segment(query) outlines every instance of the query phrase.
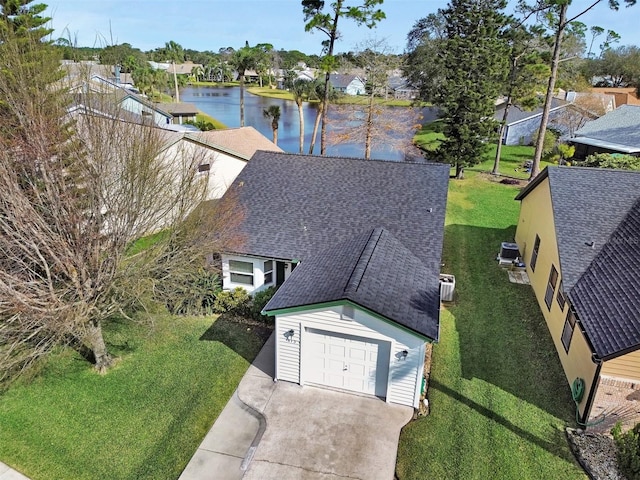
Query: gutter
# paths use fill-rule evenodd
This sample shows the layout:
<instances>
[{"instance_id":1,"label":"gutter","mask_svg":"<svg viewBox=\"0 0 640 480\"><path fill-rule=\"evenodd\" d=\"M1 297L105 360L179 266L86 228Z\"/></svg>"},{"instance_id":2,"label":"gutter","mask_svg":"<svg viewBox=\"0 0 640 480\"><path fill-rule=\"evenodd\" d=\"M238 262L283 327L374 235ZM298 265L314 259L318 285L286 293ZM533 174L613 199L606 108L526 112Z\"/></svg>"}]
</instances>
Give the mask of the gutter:
<instances>
[{"instance_id":1,"label":"gutter","mask_svg":"<svg viewBox=\"0 0 640 480\"><path fill-rule=\"evenodd\" d=\"M581 417L580 421L584 424L586 424L594 401L600 373L602 368L603 360L597 357L595 353L593 353L591 358L593 362L597 365L596 369L587 400L585 406L584 413Z\"/></svg>"}]
</instances>

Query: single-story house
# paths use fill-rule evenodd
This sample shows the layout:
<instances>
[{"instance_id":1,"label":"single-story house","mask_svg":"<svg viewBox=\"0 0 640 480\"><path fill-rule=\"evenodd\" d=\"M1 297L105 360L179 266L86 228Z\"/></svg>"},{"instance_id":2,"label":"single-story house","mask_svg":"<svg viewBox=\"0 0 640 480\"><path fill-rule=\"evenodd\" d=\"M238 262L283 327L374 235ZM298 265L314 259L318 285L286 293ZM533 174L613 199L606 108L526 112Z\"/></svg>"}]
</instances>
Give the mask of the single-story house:
<instances>
[{"instance_id":1,"label":"single-story house","mask_svg":"<svg viewBox=\"0 0 640 480\"><path fill-rule=\"evenodd\" d=\"M576 146L574 157L579 160L584 160L587 156L597 153L618 153L639 156L640 152L640 106L626 104L621 106L597 119L587 123L580 129L575 132L575 136L567 141Z\"/></svg>"},{"instance_id":2,"label":"single-story house","mask_svg":"<svg viewBox=\"0 0 640 480\"><path fill-rule=\"evenodd\" d=\"M164 109L141 96L133 93L124 89L119 89L116 93L116 104L125 110L143 117L147 121L159 126L173 123L173 115Z\"/></svg>"},{"instance_id":3,"label":"single-story house","mask_svg":"<svg viewBox=\"0 0 640 480\"><path fill-rule=\"evenodd\" d=\"M356 75L338 74L330 74L330 85L337 91L349 95L362 95L366 93L364 79Z\"/></svg>"},{"instance_id":4,"label":"single-story house","mask_svg":"<svg viewBox=\"0 0 640 480\"><path fill-rule=\"evenodd\" d=\"M406 100L413 100L417 98L419 94L419 90L410 84L405 77L397 76L391 76L388 80L387 91L392 94L393 98L397 99Z\"/></svg>"},{"instance_id":5,"label":"single-story house","mask_svg":"<svg viewBox=\"0 0 640 480\"><path fill-rule=\"evenodd\" d=\"M375 161L351 158L321 157L258 151L235 180L229 191L236 195L243 217L240 234L245 239L237 248L222 255L223 289L242 287L253 293L271 286L281 286L265 308L265 312L276 317L276 379L336 388L384 397L387 401L417 407L421 391L426 341L437 341L439 329L439 278L449 166L440 164Z\"/></svg>"},{"instance_id":6,"label":"single-story house","mask_svg":"<svg viewBox=\"0 0 640 480\"><path fill-rule=\"evenodd\" d=\"M539 129L543 108L541 107L528 111L516 105L510 105L502 140L503 145L528 145L535 141L534 134ZM565 101L553 97L549 117L550 126L554 128L554 119L558 118L569 103ZM496 102L496 109L494 117L498 122L502 122L506 106L506 102Z\"/></svg>"},{"instance_id":7,"label":"single-story house","mask_svg":"<svg viewBox=\"0 0 640 480\"><path fill-rule=\"evenodd\" d=\"M617 410L629 395L635 395L640 385L640 213L640 172L590 168L549 166L515 198L522 203L515 237L532 286L555 346L567 380L577 394L580 422L589 422ZM624 418L610 415L611 424Z\"/></svg>"},{"instance_id":8,"label":"single-story house","mask_svg":"<svg viewBox=\"0 0 640 480\"><path fill-rule=\"evenodd\" d=\"M207 150L207 154L203 156L199 166L199 172L208 175L208 200L222 197L234 180L245 167L247 163L258 150L277 152L282 152L281 148L252 127L241 127L238 128L189 133L184 134L183 141Z\"/></svg>"},{"instance_id":9,"label":"single-story house","mask_svg":"<svg viewBox=\"0 0 640 480\"><path fill-rule=\"evenodd\" d=\"M195 121L198 110L194 104L186 102L181 102L177 103L155 103L155 106L172 115L172 123L177 124L182 124L189 121Z\"/></svg>"}]
</instances>

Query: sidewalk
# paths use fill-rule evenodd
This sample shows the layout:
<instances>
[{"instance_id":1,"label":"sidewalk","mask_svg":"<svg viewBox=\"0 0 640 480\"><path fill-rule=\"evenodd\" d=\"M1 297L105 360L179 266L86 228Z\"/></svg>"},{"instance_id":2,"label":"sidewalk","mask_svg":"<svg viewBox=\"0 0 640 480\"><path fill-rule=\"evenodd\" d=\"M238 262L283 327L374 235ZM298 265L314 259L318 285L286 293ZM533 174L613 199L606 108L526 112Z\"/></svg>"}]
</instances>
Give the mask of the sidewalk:
<instances>
[{"instance_id":1,"label":"sidewalk","mask_svg":"<svg viewBox=\"0 0 640 480\"><path fill-rule=\"evenodd\" d=\"M245 374L236 391L225 407L179 478L179 480L199 480L214 479L239 480L243 477L266 427L266 423L262 414L247 405L266 406L275 386L273 381L274 371L275 340L273 334L267 341Z\"/></svg>"},{"instance_id":2,"label":"sidewalk","mask_svg":"<svg viewBox=\"0 0 640 480\"><path fill-rule=\"evenodd\" d=\"M25 476L1 462L0 463L0 480L30 480Z\"/></svg>"}]
</instances>

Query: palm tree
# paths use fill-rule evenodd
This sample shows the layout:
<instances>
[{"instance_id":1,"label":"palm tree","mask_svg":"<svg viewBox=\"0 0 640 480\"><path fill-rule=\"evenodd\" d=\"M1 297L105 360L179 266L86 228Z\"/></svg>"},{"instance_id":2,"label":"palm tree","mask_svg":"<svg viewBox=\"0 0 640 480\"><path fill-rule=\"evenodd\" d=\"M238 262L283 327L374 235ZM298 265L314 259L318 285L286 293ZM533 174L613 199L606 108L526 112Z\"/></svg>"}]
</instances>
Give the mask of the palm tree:
<instances>
[{"instance_id":1,"label":"palm tree","mask_svg":"<svg viewBox=\"0 0 640 480\"><path fill-rule=\"evenodd\" d=\"M310 97L319 101L316 117L314 122L314 126L309 151L309 155L313 154L314 147L321 118L324 110L325 94L325 82L317 78L310 87ZM329 84L327 94L328 101L331 102L335 101L337 94L335 89Z\"/></svg>"},{"instance_id":2,"label":"palm tree","mask_svg":"<svg viewBox=\"0 0 640 480\"><path fill-rule=\"evenodd\" d=\"M256 59L255 50L249 46L247 41L246 46L234 52L231 62L237 71L240 78L240 126L244 128L244 90L245 74L246 70L256 68Z\"/></svg>"},{"instance_id":3,"label":"palm tree","mask_svg":"<svg viewBox=\"0 0 640 480\"><path fill-rule=\"evenodd\" d=\"M278 135L278 127L279 127L278 123L281 116L281 111L279 106L275 105L271 105L266 109L263 110L263 116L271 120L271 125L273 132L273 143L277 145Z\"/></svg>"},{"instance_id":4,"label":"palm tree","mask_svg":"<svg viewBox=\"0 0 640 480\"><path fill-rule=\"evenodd\" d=\"M304 150L304 124L303 101L308 97L310 85L308 81L300 79L296 79L291 86L290 91L298 108L300 123L299 153L302 154Z\"/></svg>"},{"instance_id":5,"label":"palm tree","mask_svg":"<svg viewBox=\"0 0 640 480\"><path fill-rule=\"evenodd\" d=\"M200 80L204 79L205 71L202 65L197 65L193 67L191 71L191 75L193 75L196 81L200 81Z\"/></svg>"}]
</instances>

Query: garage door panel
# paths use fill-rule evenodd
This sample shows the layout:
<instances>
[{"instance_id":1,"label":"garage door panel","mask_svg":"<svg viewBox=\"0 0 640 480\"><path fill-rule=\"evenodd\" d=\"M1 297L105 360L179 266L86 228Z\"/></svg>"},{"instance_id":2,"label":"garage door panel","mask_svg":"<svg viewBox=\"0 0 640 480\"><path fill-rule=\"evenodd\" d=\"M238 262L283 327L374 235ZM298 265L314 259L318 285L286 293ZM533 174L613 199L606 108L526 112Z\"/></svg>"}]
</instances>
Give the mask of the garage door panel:
<instances>
[{"instance_id":1,"label":"garage door panel","mask_svg":"<svg viewBox=\"0 0 640 480\"><path fill-rule=\"evenodd\" d=\"M386 396L386 390L388 378L388 357L390 349L389 342L319 330L307 329L306 336L310 349L305 351L304 381L354 391L361 393L382 396ZM305 350L305 341L301 348ZM323 350L318 345L325 345Z\"/></svg>"}]
</instances>

